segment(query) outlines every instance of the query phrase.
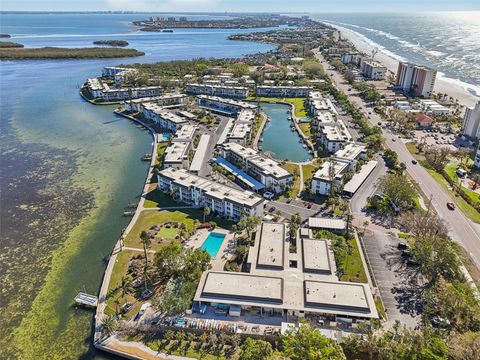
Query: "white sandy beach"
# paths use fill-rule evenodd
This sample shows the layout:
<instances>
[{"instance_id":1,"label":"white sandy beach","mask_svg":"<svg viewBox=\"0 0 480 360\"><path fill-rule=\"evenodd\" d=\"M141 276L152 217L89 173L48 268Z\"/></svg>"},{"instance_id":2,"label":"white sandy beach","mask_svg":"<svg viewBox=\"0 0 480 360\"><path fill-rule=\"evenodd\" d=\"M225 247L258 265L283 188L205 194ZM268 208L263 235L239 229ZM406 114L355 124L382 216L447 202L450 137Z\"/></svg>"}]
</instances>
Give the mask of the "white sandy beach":
<instances>
[{"instance_id":1,"label":"white sandy beach","mask_svg":"<svg viewBox=\"0 0 480 360\"><path fill-rule=\"evenodd\" d=\"M437 78L435 84L434 91L440 93L445 93L454 98L458 99L460 104L471 107L478 101L480 100L480 87L463 82L457 79L452 79L444 76L440 73L437 73ZM391 71L396 73L399 60L403 60L406 61L408 59L403 59L397 55L390 52L382 46L374 43L362 35L351 30L335 24L329 24L341 31L342 36L352 41L359 51L369 54L375 46L379 51L375 56L375 60L379 61Z\"/></svg>"}]
</instances>

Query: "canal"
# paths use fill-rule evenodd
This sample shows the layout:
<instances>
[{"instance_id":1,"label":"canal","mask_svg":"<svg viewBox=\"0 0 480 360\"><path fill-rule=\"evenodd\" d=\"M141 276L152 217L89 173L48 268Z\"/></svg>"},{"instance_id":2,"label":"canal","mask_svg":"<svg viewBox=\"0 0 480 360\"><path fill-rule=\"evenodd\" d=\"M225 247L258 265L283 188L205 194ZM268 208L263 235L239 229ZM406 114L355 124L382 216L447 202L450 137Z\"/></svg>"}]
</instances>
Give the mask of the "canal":
<instances>
[{"instance_id":1,"label":"canal","mask_svg":"<svg viewBox=\"0 0 480 360\"><path fill-rule=\"evenodd\" d=\"M264 103L260 103L261 110L272 120L266 124L263 134L262 151L267 154L271 154L274 159L281 160L286 160L294 162L302 162L311 160L312 156L309 152L309 149L304 147L304 143L297 132L290 129L292 124L290 120L291 112L290 106L283 104Z\"/></svg>"}]
</instances>

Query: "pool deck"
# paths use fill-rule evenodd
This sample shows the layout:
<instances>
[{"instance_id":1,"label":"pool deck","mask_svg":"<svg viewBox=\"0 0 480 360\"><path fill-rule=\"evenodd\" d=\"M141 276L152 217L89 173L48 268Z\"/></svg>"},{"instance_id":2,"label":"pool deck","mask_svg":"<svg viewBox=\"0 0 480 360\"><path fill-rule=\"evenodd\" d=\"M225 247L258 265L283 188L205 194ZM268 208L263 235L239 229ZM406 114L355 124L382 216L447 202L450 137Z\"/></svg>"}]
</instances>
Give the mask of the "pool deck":
<instances>
[{"instance_id":1,"label":"pool deck","mask_svg":"<svg viewBox=\"0 0 480 360\"><path fill-rule=\"evenodd\" d=\"M224 229L216 227L212 232L206 229L199 230L188 240L188 247L196 249L200 248L211 232L220 233L226 235L218 251L216 258L211 260L212 270L223 270L226 260L233 255L235 247L233 241L234 233Z\"/></svg>"}]
</instances>

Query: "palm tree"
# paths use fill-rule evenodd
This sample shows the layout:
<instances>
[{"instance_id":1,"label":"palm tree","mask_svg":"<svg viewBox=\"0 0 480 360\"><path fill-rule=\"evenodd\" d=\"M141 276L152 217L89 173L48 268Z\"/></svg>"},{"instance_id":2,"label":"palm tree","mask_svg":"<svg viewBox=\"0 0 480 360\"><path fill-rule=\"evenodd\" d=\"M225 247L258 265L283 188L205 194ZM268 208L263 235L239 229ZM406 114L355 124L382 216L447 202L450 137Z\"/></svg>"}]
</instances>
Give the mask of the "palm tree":
<instances>
[{"instance_id":1,"label":"palm tree","mask_svg":"<svg viewBox=\"0 0 480 360\"><path fill-rule=\"evenodd\" d=\"M119 313L118 308L120 304L120 302L118 298L117 297L114 301L115 309L115 314L118 316Z\"/></svg>"},{"instance_id":2,"label":"palm tree","mask_svg":"<svg viewBox=\"0 0 480 360\"><path fill-rule=\"evenodd\" d=\"M211 211L211 209L207 206L209 205L205 205L203 209L203 221L205 224L206 218L206 216L210 215Z\"/></svg>"},{"instance_id":3,"label":"palm tree","mask_svg":"<svg viewBox=\"0 0 480 360\"><path fill-rule=\"evenodd\" d=\"M121 297L122 299L129 293L133 291L133 287L131 281L131 279L127 276L123 276L121 279L120 289L121 291Z\"/></svg>"},{"instance_id":4,"label":"palm tree","mask_svg":"<svg viewBox=\"0 0 480 360\"><path fill-rule=\"evenodd\" d=\"M114 333L117 328L117 321L115 317L113 316L106 316L102 321L101 326L102 328L108 336L110 336Z\"/></svg>"},{"instance_id":5,"label":"palm tree","mask_svg":"<svg viewBox=\"0 0 480 360\"><path fill-rule=\"evenodd\" d=\"M147 279L148 261L148 257L147 248L151 245L151 241L149 236L145 231L141 231L140 238L142 242L143 246L145 260L144 271L144 282L145 290L147 290Z\"/></svg>"}]
</instances>

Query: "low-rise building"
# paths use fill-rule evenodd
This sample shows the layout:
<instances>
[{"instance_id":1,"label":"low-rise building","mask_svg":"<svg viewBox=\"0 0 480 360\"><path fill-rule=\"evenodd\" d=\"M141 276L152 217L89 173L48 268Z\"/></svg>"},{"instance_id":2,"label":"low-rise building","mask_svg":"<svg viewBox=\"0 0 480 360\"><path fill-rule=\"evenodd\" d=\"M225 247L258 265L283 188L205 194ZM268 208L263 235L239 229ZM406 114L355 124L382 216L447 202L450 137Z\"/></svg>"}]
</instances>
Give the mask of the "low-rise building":
<instances>
[{"instance_id":1,"label":"low-rise building","mask_svg":"<svg viewBox=\"0 0 480 360\"><path fill-rule=\"evenodd\" d=\"M253 149L247 148L239 144L230 142L224 144L219 147L220 152L223 158L242 169L249 175L264 185L266 189L278 193L285 191L293 182L293 175L283 168L280 165L277 161L263 156Z\"/></svg>"},{"instance_id":2,"label":"low-rise building","mask_svg":"<svg viewBox=\"0 0 480 360\"><path fill-rule=\"evenodd\" d=\"M429 128L433 125L434 121L432 118L424 114L420 113L419 113L415 115L415 121L416 121L419 128Z\"/></svg>"},{"instance_id":3,"label":"low-rise building","mask_svg":"<svg viewBox=\"0 0 480 360\"><path fill-rule=\"evenodd\" d=\"M306 97L313 89L312 87L298 86L256 86L256 95L264 97L282 97L280 98L289 97L295 98L298 97Z\"/></svg>"},{"instance_id":4,"label":"low-rise building","mask_svg":"<svg viewBox=\"0 0 480 360\"><path fill-rule=\"evenodd\" d=\"M435 116L444 115L451 115L452 113L451 109L442 105L435 101L430 99L421 99L419 102L421 110L424 112L432 114Z\"/></svg>"},{"instance_id":5,"label":"low-rise building","mask_svg":"<svg viewBox=\"0 0 480 360\"><path fill-rule=\"evenodd\" d=\"M159 96L129 100L124 102L124 106L125 110L135 112L143 112L143 105L147 103L154 103L160 106L168 106L170 107L176 105L186 105L188 102L188 96L184 94L164 94Z\"/></svg>"},{"instance_id":6,"label":"low-rise building","mask_svg":"<svg viewBox=\"0 0 480 360\"><path fill-rule=\"evenodd\" d=\"M251 123L247 123L235 122L232 128L228 134L226 139L230 142L237 143L243 145L247 145L251 140L252 128L253 124Z\"/></svg>"},{"instance_id":7,"label":"low-rise building","mask_svg":"<svg viewBox=\"0 0 480 360\"><path fill-rule=\"evenodd\" d=\"M367 150L365 145L358 143L348 143L341 149L335 152L334 157L339 160L349 162L349 170L355 170L358 160L363 160L367 158Z\"/></svg>"},{"instance_id":8,"label":"low-rise building","mask_svg":"<svg viewBox=\"0 0 480 360\"><path fill-rule=\"evenodd\" d=\"M344 64L353 64L357 66L359 66L361 61L363 57L362 54L358 53L359 52L355 52L353 53L346 53L342 55L341 59Z\"/></svg>"},{"instance_id":9,"label":"low-rise building","mask_svg":"<svg viewBox=\"0 0 480 360\"><path fill-rule=\"evenodd\" d=\"M224 114L231 115L235 115L239 113L244 110L249 110L255 113L258 111L258 106L247 102L214 96L198 95L196 98L196 106L207 109L211 111L218 112Z\"/></svg>"},{"instance_id":10,"label":"low-rise building","mask_svg":"<svg viewBox=\"0 0 480 360\"><path fill-rule=\"evenodd\" d=\"M368 60L363 60L361 61L360 70L363 76L364 76L369 79L376 80L382 80L384 79L387 68L379 63L370 59Z\"/></svg>"},{"instance_id":11,"label":"low-rise building","mask_svg":"<svg viewBox=\"0 0 480 360\"><path fill-rule=\"evenodd\" d=\"M261 216L263 212L264 200L253 192L244 190L240 191L230 187L189 173L185 170L181 169L168 168L158 172L158 187L160 191L171 194L180 201L193 206L200 207L208 206L211 210L213 214L225 217L234 220L239 220L243 214Z\"/></svg>"},{"instance_id":12,"label":"low-rise building","mask_svg":"<svg viewBox=\"0 0 480 360\"><path fill-rule=\"evenodd\" d=\"M309 112L312 116L316 116L318 113L325 112L329 112L334 115L338 115L335 107L330 99L324 97L322 93L318 92L311 92L308 97L308 108Z\"/></svg>"},{"instance_id":13,"label":"low-rise building","mask_svg":"<svg viewBox=\"0 0 480 360\"><path fill-rule=\"evenodd\" d=\"M248 87L232 86L218 85L214 85L196 84L192 83L185 85L185 92L190 95L204 95L225 97L243 99L247 98L248 94Z\"/></svg>"},{"instance_id":14,"label":"low-rise building","mask_svg":"<svg viewBox=\"0 0 480 360\"><path fill-rule=\"evenodd\" d=\"M345 144L352 141L353 139L345 125L342 120L338 120L334 123L319 123L316 128L315 135L318 139L320 144L330 153L334 153L343 148Z\"/></svg>"},{"instance_id":15,"label":"low-rise building","mask_svg":"<svg viewBox=\"0 0 480 360\"><path fill-rule=\"evenodd\" d=\"M474 160L474 167L476 168L480 168L480 143L477 147Z\"/></svg>"},{"instance_id":16,"label":"low-rise building","mask_svg":"<svg viewBox=\"0 0 480 360\"><path fill-rule=\"evenodd\" d=\"M183 117L179 116L172 112L164 109L163 107L158 105L154 103L148 103L143 105L143 115L146 119L150 119L156 123L162 128L172 132L176 132L179 127L189 122Z\"/></svg>"},{"instance_id":17,"label":"low-rise building","mask_svg":"<svg viewBox=\"0 0 480 360\"><path fill-rule=\"evenodd\" d=\"M340 187L343 183L345 173L349 171L349 162L333 159L324 162L318 170L314 174L312 178L311 187L312 191L317 194L326 196L330 195L332 190L332 186Z\"/></svg>"},{"instance_id":18,"label":"low-rise building","mask_svg":"<svg viewBox=\"0 0 480 360\"><path fill-rule=\"evenodd\" d=\"M192 149L192 141L194 137L197 130L196 126L188 124L184 124L176 131L175 136L171 139L171 143L166 149L163 156L163 168L170 168L168 167L188 169L190 165L190 152Z\"/></svg>"},{"instance_id":19,"label":"low-rise building","mask_svg":"<svg viewBox=\"0 0 480 360\"><path fill-rule=\"evenodd\" d=\"M129 99L133 99L149 97L159 96L163 89L159 86L154 86L131 88L112 88L105 82L100 79L96 78L92 78L87 80L87 86L93 98L100 98L106 101L112 102L123 101Z\"/></svg>"},{"instance_id":20,"label":"low-rise building","mask_svg":"<svg viewBox=\"0 0 480 360\"><path fill-rule=\"evenodd\" d=\"M347 226L346 222L342 219L327 218L315 217L309 217L308 222L308 226L310 230L316 231L320 231L325 230L336 233L341 234L345 234Z\"/></svg>"},{"instance_id":21,"label":"low-rise building","mask_svg":"<svg viewBox=\"0 0 480 360\"><path fill-rule=\"evenodd\" d=\"M264 222L256 233L255 245L250 249L247 261L249 272L206 271L202 275L193 300L200 308L204 305L215 308L219 304L226 305L229 316L240 316L251 313L259 313L264 317L273 321L278 318L278 325L287 316L302 318L322 316L328 325L343 321L353 322L379 318L369 284L345 282L339 280L335 274L336 268L330 241L322 239L298 238L297 254L291 254L289 250L288 232L284 223Z\"/></svg>"}]
</instances>

